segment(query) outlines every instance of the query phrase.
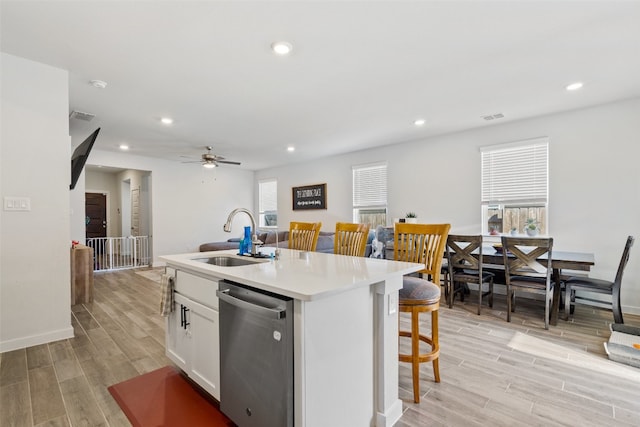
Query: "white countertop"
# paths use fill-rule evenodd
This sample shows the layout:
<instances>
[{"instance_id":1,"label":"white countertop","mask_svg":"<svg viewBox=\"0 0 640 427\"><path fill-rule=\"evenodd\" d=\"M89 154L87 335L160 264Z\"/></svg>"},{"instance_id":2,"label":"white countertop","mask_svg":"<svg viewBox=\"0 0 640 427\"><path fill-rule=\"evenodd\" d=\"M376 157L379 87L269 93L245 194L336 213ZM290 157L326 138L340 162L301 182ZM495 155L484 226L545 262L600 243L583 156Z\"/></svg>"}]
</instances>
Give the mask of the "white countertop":
<instances>
[{"instance_id":1,"label":"white countertop","mask_svg":"<svg viewBox=\"0 0 640 427\"><path fill-rule=\"evenodd\" d=\"M205 252L159 256L169 267L215 278L227 279L282 295L305 301L331 296L355 288L381 282L395 276L408 274L424 268L422 264L387 260L284 249L280 249L280 260L256 259L256 263L244 266L221 267L194 260L198 258L205 258L217 256L230 256L239 257L236 250Z\"/></svg>"}]
</instances>

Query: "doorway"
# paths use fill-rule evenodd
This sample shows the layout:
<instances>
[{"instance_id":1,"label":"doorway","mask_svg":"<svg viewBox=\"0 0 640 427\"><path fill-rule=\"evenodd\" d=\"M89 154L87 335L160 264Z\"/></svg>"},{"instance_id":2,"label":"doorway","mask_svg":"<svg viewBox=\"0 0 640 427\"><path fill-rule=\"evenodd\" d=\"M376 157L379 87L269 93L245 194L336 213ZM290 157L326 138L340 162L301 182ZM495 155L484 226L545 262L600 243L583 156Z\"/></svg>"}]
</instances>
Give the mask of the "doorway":
<instances>
[{"instance_id":1,"label":"doorway","mask_svg":"<svg viewBox=\"0 0 640 427\"><path fill-rule=\"evenodd\" d=\"M106 194L102 193L85 193L85 230L87 238L106 237L107 235L107 219L106 198Z\"/></svg>"}]
</instances>

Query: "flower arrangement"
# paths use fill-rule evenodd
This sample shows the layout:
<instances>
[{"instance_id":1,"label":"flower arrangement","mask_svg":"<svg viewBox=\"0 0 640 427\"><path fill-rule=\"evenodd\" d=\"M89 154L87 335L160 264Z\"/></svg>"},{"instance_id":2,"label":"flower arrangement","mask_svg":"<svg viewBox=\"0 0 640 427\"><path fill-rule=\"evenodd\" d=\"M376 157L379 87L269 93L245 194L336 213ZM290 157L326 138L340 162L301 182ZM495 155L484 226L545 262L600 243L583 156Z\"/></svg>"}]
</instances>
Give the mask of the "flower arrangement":
<instances>
[{"instance_id":1,"label":"flower arrangement","mask_svg":"<svg viewBox=\"0 0 640 427\"><path fill-rule=\"evenodd\" d=\"M415 212L407 212L405 216L405 222L408 223L417 223L417 216Z\"/></svg>"},{"instance_id":2,"label":"flower arrangement","mask_svg":"<svg viewBox=\"0 0 640 427\"><path fill-rule=\"evenodd\" d=\"M534 230L538 228L538 223L535 219L531 218L529 218L526 220L525 227L527 229L529 229Z\"/></svg>"},{"instance_id":3,"label":"flower arrangement","mask_svg":"<svg viewBox=\"0 0 640 427\"><path fill-rule=\"evenodd\" d=\"M524 229L525 233L530 236L535 236L538 234L539 230L538 224L540 223L533 218L528 218L526 221Z\"/></svg>"}]
</instances>

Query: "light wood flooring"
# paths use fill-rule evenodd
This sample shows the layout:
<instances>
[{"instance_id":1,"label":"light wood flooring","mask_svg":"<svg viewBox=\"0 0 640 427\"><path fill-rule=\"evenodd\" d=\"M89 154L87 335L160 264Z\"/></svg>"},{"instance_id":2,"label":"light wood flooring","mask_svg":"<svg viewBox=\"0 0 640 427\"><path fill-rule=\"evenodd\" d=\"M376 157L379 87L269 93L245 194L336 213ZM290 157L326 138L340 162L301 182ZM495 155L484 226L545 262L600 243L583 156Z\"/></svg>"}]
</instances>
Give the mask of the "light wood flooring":
<instances>
[{"instance_id":1,"label":"light wood flooring","mask_svg":"<svg viewBox=\"0 0 640 427\"><path fill-rule=\"evenodd\" d=\"M640 370L607 361L602 344L609 336L608 324L612 318L611 312L579 306L572 322L559 321L558 325L545 332L542 321L543 303L520 299L511 323L506 322L504 296L497 296L493 310L483 306L482 316L477 316L473 294L463 303L456 301L454 308L441 307L439 325L441 350L440 363L441 383L435 384L430 363L421 366L421 404L413 404L410 365L400 364L400 397L404 403L405 413L395 427L444 425L449 426L491 425L496 426L564 425L569 426L640 425ZM94 303L74 306L71 311L75 338L0 354L0 426L130 426L128 421L108 392L108 386L172 363L164 356L164 319L157 314L160 295L158 283L130 270L95 274ZM625 315L626 323L640 326L640 316ZM425 315L423 329L428 331L429 325Z\"/></svg>"}]
</instances>

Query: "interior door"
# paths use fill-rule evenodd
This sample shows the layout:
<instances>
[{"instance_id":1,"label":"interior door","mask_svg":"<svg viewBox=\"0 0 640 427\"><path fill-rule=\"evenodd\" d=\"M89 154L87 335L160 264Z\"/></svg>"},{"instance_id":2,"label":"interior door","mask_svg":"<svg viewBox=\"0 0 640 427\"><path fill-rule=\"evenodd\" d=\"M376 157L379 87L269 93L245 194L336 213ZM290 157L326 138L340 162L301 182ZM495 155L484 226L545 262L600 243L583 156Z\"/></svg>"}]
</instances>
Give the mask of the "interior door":
<instances>
[{"instance_id":1,"label":"interior door","mask_svg":"<svg viewBox=\"0 0 640 427\"><path fill-rule=\"evenodd\" d=\"M85 221L86 225L86 238L106 237L107 235L106 194L100 193L85 193L85 213L86 217Z\"/></svg>"},{"instance_id":2,"label":"interior door","mask_svg":"<svg viewBox=\"0 0 640 427\"><path fill-rule=\"evenodd\" d=\"M139 236L140 224L140 188L136 188L131 190L131 236Z\"/></svg>"}]
</instances>

